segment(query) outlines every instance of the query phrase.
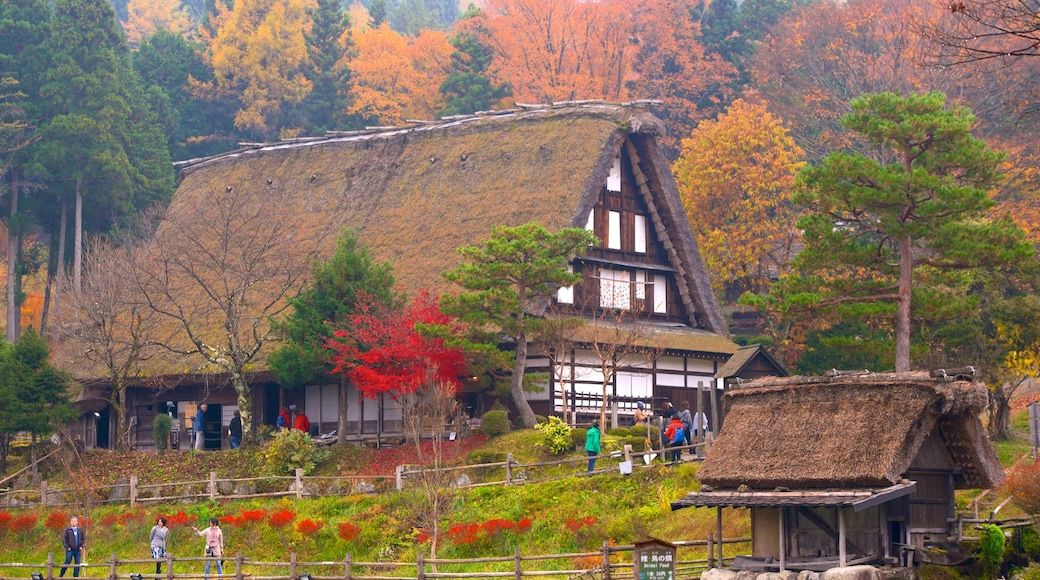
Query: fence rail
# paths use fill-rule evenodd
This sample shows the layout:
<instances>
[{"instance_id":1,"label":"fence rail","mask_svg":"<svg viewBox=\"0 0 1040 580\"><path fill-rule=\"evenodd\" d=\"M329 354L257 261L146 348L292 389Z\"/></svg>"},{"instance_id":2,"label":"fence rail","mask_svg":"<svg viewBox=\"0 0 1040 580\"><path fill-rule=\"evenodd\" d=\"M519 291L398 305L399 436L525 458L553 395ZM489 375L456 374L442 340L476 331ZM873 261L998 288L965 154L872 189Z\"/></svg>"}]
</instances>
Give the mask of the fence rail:
<instances>
[{"instance_id":1,"label":"fence rail","mask_svg":"<svg viewBox=\"0 0 1040 580\"><path fill-rule=\"evenodd\" d=\"M224 560L224 573L220 578L239 580L404 580L483 578L525 578L542 577L589 578L622 580L632 578L633 565L629 554L636 548L632 545L612 546L605 542L600 550L589 552L524 556L517 546L512 556L459 559L425 559L420 552L415 562L355 562L348 553L342 561L301 562L293 552L288 562L266 562L247 559L240 553ZM183 580L207 578L201 571L202 564L210 559L202 557L169 557L163 560L143 559L121 559L113 553L105 562L96 564L70 564L67 568L80 569L81 575L112 580ZM715 539L710 533L706 540L676 541L677 557L675 563L676 579L699 578L701 571L715 567L714 548L721 544L738 545L750 543L751 538ZM55 553L49 553L46 562L41 564L13 563L0 563L0 580L25 580L38 573L43 580L54 580L56 569L66 568L55 557ZM552 567L552 562L569 559L570 567ZM162 565L163 572L151 574L157 562ZM732 557L725 557L721 564L732 562ZM595 561L595 566L579 566L575 564L590 564ZM707 558L697 558L703 552Z\"/></svg>"},{"instance_id":2,"label":"fence rail","mask_svg":"<svg viewBox=\"0 0 1040 580\"><path fill-rule=\"evenodd\" d=\"M578 475L602 474L617 469L621 461L628 462L634 470L665 461L673 451L690 452L689 460L697 461L712 443L708 442L640 452L633 451L631 445L625 445L623 450L596 456L597 461L610 465L590 472L583 470L562 475L539 476L540 471L571 464L586 464L590 457L573 458L533 463L518 463L509 453L505 462L453 466L436 469L424 469L406 465L397 465L394 475L355 476L305 476L299 469L294 476L280 476L237 478L218 478L216 472L211 472L208 480L141 484L137 475L131 475L127 483L95 487L89 490L53 488L44 480L38 488L0 491L0 506L11 508L53 507L80 506L87 502L77 500L76 494L93 493L90 504L112 504L129 502L131 506L148 502L165 502L189 500L230 500L263 497L293 497L297 499L343 495L347 493L376 493L405 489L410 481L430 472L459 473L451 486L459 488L537 483ZM655 457L650 462L644 461L643 457Z\"/></svg>"}]
</instances>

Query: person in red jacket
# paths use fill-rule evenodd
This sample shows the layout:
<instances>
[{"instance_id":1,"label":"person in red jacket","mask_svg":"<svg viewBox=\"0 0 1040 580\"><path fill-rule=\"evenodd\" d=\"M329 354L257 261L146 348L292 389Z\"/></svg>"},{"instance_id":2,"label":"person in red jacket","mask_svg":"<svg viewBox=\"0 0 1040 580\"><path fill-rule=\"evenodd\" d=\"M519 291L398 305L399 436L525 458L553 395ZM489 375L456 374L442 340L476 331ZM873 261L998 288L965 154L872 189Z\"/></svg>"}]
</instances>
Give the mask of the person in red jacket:
<instances>
[{"instance_id":1,"label":"person in red jacket","mask_svg":"<svg viewBox=\"0 0 1040 580\"><path fill-rule=\"evenodd\" d=\"M301 412L296 415L296 416L293 428L304 432L305 433L309 434L310 430L310 422L305 413Z\"/></svg>"}]
</instances>

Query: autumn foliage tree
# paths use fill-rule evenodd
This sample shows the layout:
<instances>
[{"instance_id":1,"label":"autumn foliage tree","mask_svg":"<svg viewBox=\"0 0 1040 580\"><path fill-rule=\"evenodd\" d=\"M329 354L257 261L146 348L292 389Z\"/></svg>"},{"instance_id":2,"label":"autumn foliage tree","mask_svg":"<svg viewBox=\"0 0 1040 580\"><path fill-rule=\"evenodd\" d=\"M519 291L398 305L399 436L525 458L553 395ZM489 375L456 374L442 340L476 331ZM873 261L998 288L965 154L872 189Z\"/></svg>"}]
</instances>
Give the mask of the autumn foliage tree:
<instances>
[{"instance_id":1,"label":"autumn foliage tree","mask_svg":"<svg viewBox=\"0 0 1040 580\"><path fill-rule=\"evenodd\" d=\"M127 4L127 20L123 25L123 29L131 46L136 46L145 38L160 30L164 30L176 34L183 34L187 32L191 24L188 14L179 0L130 0Z\"/></svg>"},{"instance_id":2,"label":"autumn foliage tree","mask_svg":"<svg viewBox=\"0 0 1040 580\"><path fill-rule=\"evenodd\" d=\"M235 126L239 129L265 139L276 137L284 126L282 117L287 108L302 101L311 89L311 81L306 77L307 53L305 34L311 28L311 19L307 9L313 8L313 0L238 0L222 20L215 37L211 39L210 49L217 91L230 92L236 96L240 106L235 115Z\"/></svg>"},{"instance_id":3,"label":"autumn foliage tree","mask_svg":"<svg viewBox=\"0 0 1040 580\"><path fill-rule=\"evenodd\" d=\"M492 69L494 77L511 85L517 101L541 103L579 99L596 99L621 100L628 97L626 82L632 79L632 64L638 48L634 42L638 26L638 16L634 13L632 4L621 0L488 0L487 9L496 57Z\"/></svg>"},{"instance_id":4,"label":"autumn foliage tree","mask_svg":"<svg viewBox=\"0 0 1040 580\"><path fill-rule=\"evenodd\" d=\"M354 85L351 90L352 103L349 112L383 124L400 124L409 119L434 119L443 105L443 98L438 89L450 71L452 48L443 32L425 30L415 37L402 36L385 24L354 36L356 54L351 62Z\"/></svg>"},{"instance_id":5,"label":"autumn foliage tree","mask_svg":"<svg viewBox=\"0 0 1040 580\"><path fill-rule=\"evenodd\" d=\"M725 300L725 289L760 292L767 289L772 279L788 269L797 235L794 210L790 198L798 171L804 166L802 150L795 144L781 121L770 114L764 105L737 100L715 121L702 121L689 139L683 139L682 155L673 168L686 211L717 293Z\"/></svg>"}]
</instances>

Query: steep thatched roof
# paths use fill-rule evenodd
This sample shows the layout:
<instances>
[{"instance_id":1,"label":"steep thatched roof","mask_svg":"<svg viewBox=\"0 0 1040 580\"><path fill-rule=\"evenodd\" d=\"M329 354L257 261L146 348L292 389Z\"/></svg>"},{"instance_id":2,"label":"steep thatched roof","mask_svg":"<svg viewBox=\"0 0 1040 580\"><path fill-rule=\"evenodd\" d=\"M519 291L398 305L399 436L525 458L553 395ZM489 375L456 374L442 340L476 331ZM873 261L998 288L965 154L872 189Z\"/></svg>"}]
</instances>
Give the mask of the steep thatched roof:
<instances>
[{"instance_id":1,"label":"steep thatched roof","mask_svg":"<svg viewBox=\"0 0 1040 580\"><path fill-rule=\"evenodd\" d=\"M726 422L698 474L700 482L718 488L772 489L780 486L793 489L886 487L899 483L930 434L937 430L960 474L955 480L959 487L991 487L1002 481L1003 471L977 417L987 402L986 386L968 381L940 382L921 372L897 374L876 374L830 378L791 377L758 379L730 391L725 397Z\"/></svg>"},{"instance_id":2,"label":"steep thatched roof","mask_svg":"<svg viewBox=\"0 0 1040 580\"><path fill-rule=\"evenodd\" d=\"M379 259L392 261L400 284L408 291L424 288L450 290L440 273L459 264L456 249L485 239L494 224L513 226L535 221L552 230L584 226L602 188L613 158L627 138L633 140L647 166L644 171L660 184L662 215L673 236L686 283L698 311L692 314L706 330L726 335L726 329L664 158L654 138L663 131L660 121L638 106L596 103L471 116L425 125L265 146L224 155L183 168L174 204L186 198L204 198L231 186L263 196L271 187L288 188L331 222L351 227ZM334 240L328 239L327 248L331 252Z\"/></svg>"}]
</instances>

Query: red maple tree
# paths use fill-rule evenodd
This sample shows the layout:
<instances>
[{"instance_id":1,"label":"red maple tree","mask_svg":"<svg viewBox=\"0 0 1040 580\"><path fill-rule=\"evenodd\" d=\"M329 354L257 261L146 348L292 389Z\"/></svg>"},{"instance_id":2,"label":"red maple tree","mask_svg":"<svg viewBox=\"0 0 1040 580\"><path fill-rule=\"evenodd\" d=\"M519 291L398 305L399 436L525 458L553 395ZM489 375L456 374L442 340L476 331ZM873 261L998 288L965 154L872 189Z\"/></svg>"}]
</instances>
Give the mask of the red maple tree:
<instances>
[{"instance_id":1,"label":"red maple tree","mask_svg":"<svg viewBox=\"0 0 1040 580\"><path fill-rule=\"evenodd\" d=\"M413 392L426 384L441 382L452 385L457 390L460 384L458 377L466 371L466 359L461 349L448 346L444 338L429 335L417 328L435 326L453 331L456 325L449 316L441 312L438 298L422 291L412 303L401 309L388 309L377 304L369 297L360 297L358 312L349 318L349 330L338 329L334 333L334 338L326 341L325 347L335 352L330 359L334 367L331 374L344 373L365 397L374 398L381 392L394 397Z\"/></svg>"}]
</instances>

